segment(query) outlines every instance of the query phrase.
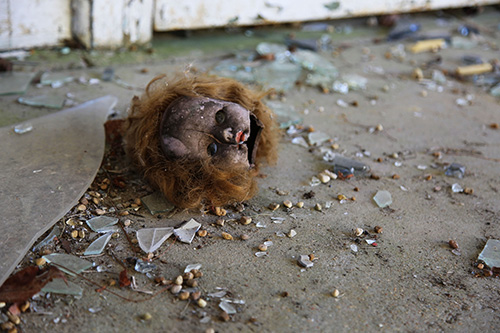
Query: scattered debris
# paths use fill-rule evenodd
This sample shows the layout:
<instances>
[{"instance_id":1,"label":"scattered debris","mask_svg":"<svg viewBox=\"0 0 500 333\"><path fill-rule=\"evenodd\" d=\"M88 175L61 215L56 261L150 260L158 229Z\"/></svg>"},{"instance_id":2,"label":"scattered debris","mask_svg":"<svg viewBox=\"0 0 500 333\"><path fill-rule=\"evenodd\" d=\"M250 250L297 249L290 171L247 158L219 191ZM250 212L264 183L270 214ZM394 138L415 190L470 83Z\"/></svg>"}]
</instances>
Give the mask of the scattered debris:
<instances>
[{"instance_id":1,"label":"scattered debris","mask_svg":"<svg viewBox=\"0 0 500 333\"><path fill-rule=\"evenodd\" d=\"M375 195L373 198L373 199L380 208L383 208L392 204L392 198L391 193L385 190L379 190Z\"/></svg>"},{"instance_id":2,"label":"scattered debris","mask_svg":"<svg viewBox=\"0 0 500 333\"><path fill-rule=\"evenodd\" d=\"M110 240L113 234L113 232L108 232L98 238L88 246L84 253L85 256L94 255L100 255Z\"/></svg>"},{"instance_id":3,"label":"scattered debris","mask_svg":"<svg viewBox=\"0 0 500 333\"><path fill-rule=\"evenodd\" d=\"M298 263L302 266L306 268L309 268L313 266L314 264L310 259L309 255L300 255L299 260L298 258Z\"/></svg>"},{"instance_id":4,"label":"scattered debris","mask_svg":"<svg viewBox=\"0 0 500 333\"><path fill-rule=\"evenodd\" d=\"M174 230L172 227L167 227L163 228L146 228L140 229L136 232L138 243L140 247L144 252L149 253L155 252L169 237L173 234Z\"/></svg>"},{"instance_id":5,"label":"scattered debris","mask_svg":"<svg viewBox=\"0 0 500 333\"><path fill-rule=\"evenodd\" d=\"M151 215L154 215L171 211L174 207L174 205L168 202L164 196L161 192L155 192L147 196L140 198L145 207L149 210Z\"/></svg>"},{"instance_id":6,"label":"scattered debris","mask_svg":"<svg viewBox=\"0 0 500 333\"><path fill-rule=\"evenodd\" d=\"M483 249L479 255L477 260L484 262L484 264L488 266L494 270L500 270L500 240L492 239L488 239Z\"/></svg>"},{"instance_id":7,"label":"scattered debris","mask_svg":"<svg viewBox=\"0 0 500 333\"><path fill-rule=\"evenodd\" d=\"M178 237L181 242L187 243L191 243L196 233L202 225L196 221L197 220L192 219L187 222L183 224L180 228L174 229L174 234Z\"/></svg>"},{"instance_id":8,"label":"scattered debris","mask_svg":"<svg viewBox=\"0 0 500 333\"><path fill-rule=\"evenodd\" d=\"M100 233L116 232L120 229L116 226L115 226L118 222L118 218L114 217L104 216L98 216L86 221L87 225L94 231Z\"/></svg>"}]
</instances>

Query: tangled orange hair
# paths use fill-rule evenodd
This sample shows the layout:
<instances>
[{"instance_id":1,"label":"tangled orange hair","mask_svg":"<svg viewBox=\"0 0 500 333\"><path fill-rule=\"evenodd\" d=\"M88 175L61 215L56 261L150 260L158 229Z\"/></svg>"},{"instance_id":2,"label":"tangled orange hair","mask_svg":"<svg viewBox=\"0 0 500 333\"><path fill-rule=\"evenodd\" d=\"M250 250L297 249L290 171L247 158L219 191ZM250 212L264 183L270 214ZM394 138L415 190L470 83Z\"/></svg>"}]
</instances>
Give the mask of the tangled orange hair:
<instances>
[{"instance_id":1,"label":"tangled orange hair","mask_svg":"<svg viewBox=\"0 0 500 333\"><path fill-rule=\"evenodd\" d=\"M267 94L254 92L240 83L232 79L210 76L187 77L183 76L170 81L163 75L155 78L149 83L142 97L135 96L132 101L128 117L125 123L125 143L128 154L150 184L161 191L170 202L181 208L194 208L202 205L219 206L245 201L254 196L258 190L255 177L258 173L259 167L263 161L273 165L277 158L278 131L272 113L260 100ZM225 167L215 166L209 160L167 159L160 146L159 127L162 114L171 102L181 96L196 97L205 97L237 103L251 112L264 124L257 150L255 167L248 169L229 165Z\"/></svg>"}]
</instances>

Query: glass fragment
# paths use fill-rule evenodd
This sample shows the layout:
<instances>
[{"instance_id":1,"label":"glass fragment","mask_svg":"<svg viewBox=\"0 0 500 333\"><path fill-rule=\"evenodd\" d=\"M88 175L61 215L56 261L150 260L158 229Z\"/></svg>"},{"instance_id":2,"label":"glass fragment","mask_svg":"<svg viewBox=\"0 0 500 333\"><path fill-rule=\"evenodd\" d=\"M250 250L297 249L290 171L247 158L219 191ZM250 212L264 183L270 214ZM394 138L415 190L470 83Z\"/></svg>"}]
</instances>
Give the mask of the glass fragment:
<instances>
[{"instance_id":1,"label":"glass fragment","mask_svg":"<svg viewBox=\"0 0 500 333\"><path fill-rule=\"evenodd\" d=\"M229 303L225 301L221 301L219 304L219 307L224 311L229 314L233 314L237 313L237 312L234 306L233 306Z\"/></svg>"},{"instance_id":2,"label":"glass fragment","mask_svg":"<svg viewBox=\"0 0 500 333\"><path fill-rule=\"evenodd\" d=\"M98 238L88 246L84 253L85 256L92 255L97 255L101 254L110 240L114 232L110 232L103 235Z\"/></svg>"},{"instance_id":3,"label":"glass fragment","mask_svg":"<svg viewBox=\"0 0 500 333\"><path fill-rule=\"evenodd\" d=\"M500 240L492 239L488 239L482 251L478 256L478 260L482 261L488 266L493 269L494 268L500 268Z\"/></svg>"},{"instance_id":4,"label":"glass fragment","mask_svg":"<svg viewBox=\"0 0 500 333\"><path fill-rule=\"evenodd\" d=\"M5 73L0 73L0 95L19 94L23 94L27 89L30 83L33 79L36 73L12 72Z\"/></svg>"},{"instance_id":5,"label":"glass fragment","mask_svg":"<svg viewBox=\"0 0 500 333\"><path fill-rule=\"evenodd\" d=\"M80 273L86 269L92 267L92 263L88 261L72 255L67 254L55 253L54 253L43 256L43 258L49 263L56 264L58 268L70 275L75 275L71 272L77 273L76 274ZM72 271L72 272L65 269L66 268Z\"/></svg>"},{"instance_id":6,"label":"glass fragment","mask_svg":"<svg viewBox=\"0 0 500 333\"><path fill-rule=\"evenodd\" d=\"M445 170L445 175L462 179L464 176L466 168L462 165L457 163L451 163Z\"/></svg>"},{"instance_id":7,"label":"glass fragment","mask_svg":"<svg viewBox=\"0 0 500 333\"><path fill-rule=\"evenodd\" d=\"M65 96L53 95L38 95L40 96L26 97L19 97L17 101L21 104L32 106L44 107L56 109L61 109L64 105L65 100Z\"/></svg>"},{"instance_id":8,"label":"glass fragment","mask_svg":"<svg viewBox=\"0 0 500 333\"><path fill-rule=\"evenodd\" d=\"M137 259L134 269L138 272L141 273L147 273L151 272L155 270L157 266L154 264L150 262L142 260L143 259Z\"/></svg>"},{"instance_id":9,"label":"glass fragment","mask_svg":"<svg viewBox=\"0 0 500 333\"><path fill-rule=\"evenodd\" d=\"M379 190L375 195L373 198L377 205L381 208L383 208L392 204L392 198L391 193L385 190Z\"/></svg>"},{"instance_id":10,"label":"glass fragment","mask_svg":"<svg viewBox=\"0 0 500 333\"><path fill-rule=\"evenodd\" d=\"M141 202L145 205L148 210L150 211L151 215L154 215L167 212L174 208L174 207L175 206L168 202L166 198L159 192L153 192L155 193L149 195L142 198L141 197Z\"/></svg>"},{"instance_id":11,"label":"glass fragment","mask_svg":"<svg viewBox=\"0 0 500 333\"><path fill-rule=\"evenodd\" d=\"M202 265L200 264L190 264L189 266L188 264L184 270L184 273L187 273L195 269L197 270L201 269Z\"/></svg>"},{"instance_id":12,"label":"glass fragment","mask_svg":"<svg viewBox=\"0 0 500 333\"><path fill-rule=\"evenodd\" d=\"M173 227L167 227L163 228L149 228L141 229L137 231L137 237L140 248L146 253L150 253L155 251L172 235L173 231Z\"/></svg>"},{"instance_id":13,"label":"glass fragment","mask_svg":"<svg viewBox=\"0 0 500 333\"><path fill-rule=\"evenodd\" d=\"M118 218L114 217L106 216L97 216L86 221L87 225L94 231L99 233L108 232L110 231L108 227L115 225L118 221Z\"/></svg>"},{"instance_id":14,"label":"glass fragment","mask_svg":"<svg viewBox=\"0 0 500 333\"><path fill-rule=\"evenodd\" d=\"M65 279L57 278L46 284L41 290L42 292L59 294L79 296L82 296L83 292L83 288L76 284L71 281L63 281Z\"/></svg>"},{"instance_id":15,"label":"glass fragment","mask_svg":"<svg viewBox=\"0 0 500 333\"><path fill-rule=\"evenodd\" d=\"M197 220L192 219L191 220L183 224L180 228L174 229L174 234L178 237L181 242L187 243L191 243L196 233L202 225L196 221Z\"/></svg>"}]
</instances>

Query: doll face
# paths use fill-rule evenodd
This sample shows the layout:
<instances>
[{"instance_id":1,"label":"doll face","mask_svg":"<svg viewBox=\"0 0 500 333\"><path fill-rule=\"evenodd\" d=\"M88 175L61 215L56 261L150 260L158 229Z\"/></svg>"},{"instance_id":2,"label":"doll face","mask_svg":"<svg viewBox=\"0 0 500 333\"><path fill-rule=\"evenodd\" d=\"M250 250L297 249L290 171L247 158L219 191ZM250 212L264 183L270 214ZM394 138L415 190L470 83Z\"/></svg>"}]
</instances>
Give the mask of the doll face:
<instances>
[{"instance_id":1,"label":"doll face","mask_svg":"<svg viewBox=\"0 0 500 333\"><path fill-rule=\"evenodd\" d=\"M252 113L238 104L230 102L203 97L180 97L172 102L167 108L163 114L160 126L160 142L163 150L168 158L210 159L214 165L226 166L235 165L249 168L253 166L260 133L262 129L262 124Z\"/></svg>"}]
</instances>

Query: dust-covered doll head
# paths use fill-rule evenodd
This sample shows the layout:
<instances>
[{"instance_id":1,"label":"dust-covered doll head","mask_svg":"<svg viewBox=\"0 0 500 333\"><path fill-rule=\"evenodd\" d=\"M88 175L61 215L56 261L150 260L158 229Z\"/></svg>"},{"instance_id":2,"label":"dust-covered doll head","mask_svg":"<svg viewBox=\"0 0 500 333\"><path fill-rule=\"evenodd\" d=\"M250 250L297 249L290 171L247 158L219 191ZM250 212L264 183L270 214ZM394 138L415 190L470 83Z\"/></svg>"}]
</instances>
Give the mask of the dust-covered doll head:
<instances>
[{"instance_id":1,"label":"dust-covered doll head","mask_svg":"<svg viewBox=\"0 0 500 333\"><path fill-rule=\"evenodd\" d=\"M151 80L142 98L134 97L126 124L125 138L128 153L149 182L163 192L167 199L179 207L192 208L202 205L218 206L245 201L255 195L257 188L255 177L262 162L274 163L276 159L277 131L271 111L260 101L265 94L258 94L232 79L207 76L186 78L185 76L169 81L164 75Z\"/></svg>"}]
</instances>

